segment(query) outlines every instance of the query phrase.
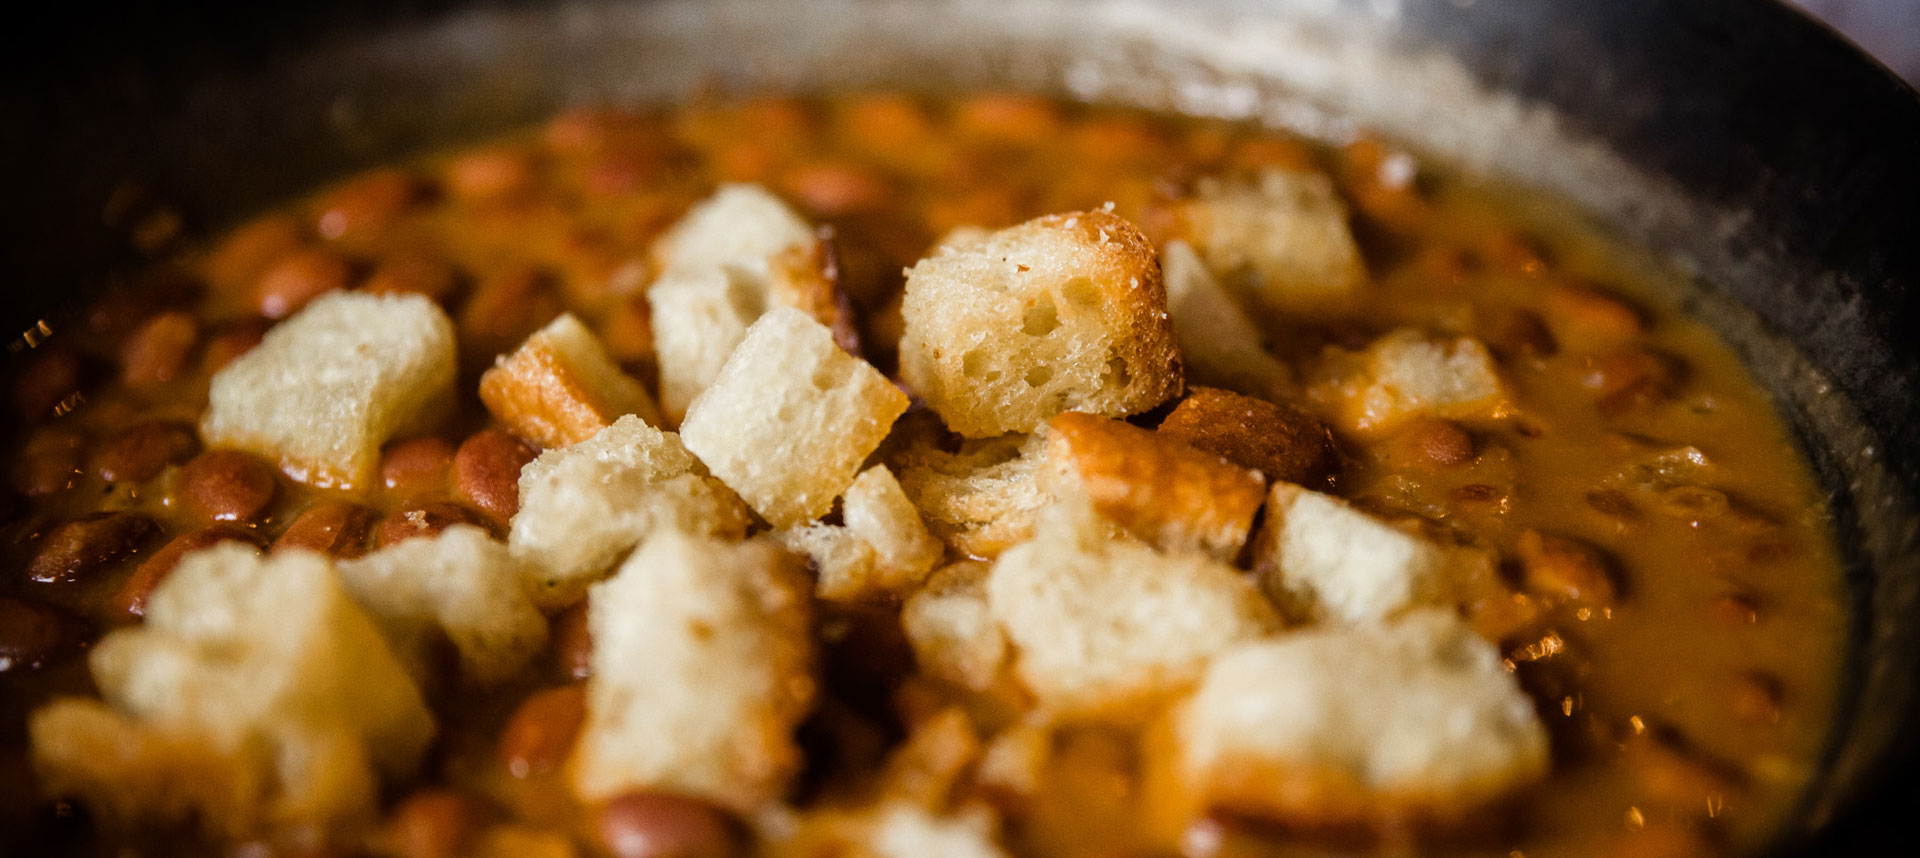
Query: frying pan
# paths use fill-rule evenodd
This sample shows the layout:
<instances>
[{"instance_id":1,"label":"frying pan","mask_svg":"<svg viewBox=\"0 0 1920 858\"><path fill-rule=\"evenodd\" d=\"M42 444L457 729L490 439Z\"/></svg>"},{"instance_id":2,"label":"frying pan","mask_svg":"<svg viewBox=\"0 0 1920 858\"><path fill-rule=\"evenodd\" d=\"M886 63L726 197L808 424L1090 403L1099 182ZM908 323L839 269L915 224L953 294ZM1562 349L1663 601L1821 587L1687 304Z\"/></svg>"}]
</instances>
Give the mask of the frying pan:
<instances>
[{"instance_id":1,"label":"frying pan","mask_svg":"<svg viewBox=\"0 0 1920 858\"><path fill-rule=\"evenodd\" d=\"M6 333L61 328L77 297L109 281L129 262L101 215L103 203L129 178L177 207L204 232L353 168L523 125L573 103L663 101L704 86L811 91L858 85L1019 87L1200 113L1251 117L1327 137L1364 125L1465 165L1541 186L1585 206L1605 228L1667 256L1699 284L1684 300L1722 334L1772 392L1829 495L1846 564L1853 634L1845 705L1822 768L1777 844L1782 853L1913 854L1920 784L1912 774L1920 682L1920 345L1920 96L1829 32L1791 9L1758 0L1183 0L947 0L846 0L772 4L301 1L270 4L71 3L43 9L39 25L13 27L0 54L0 183Z\"/></svg>"}]
</instances>

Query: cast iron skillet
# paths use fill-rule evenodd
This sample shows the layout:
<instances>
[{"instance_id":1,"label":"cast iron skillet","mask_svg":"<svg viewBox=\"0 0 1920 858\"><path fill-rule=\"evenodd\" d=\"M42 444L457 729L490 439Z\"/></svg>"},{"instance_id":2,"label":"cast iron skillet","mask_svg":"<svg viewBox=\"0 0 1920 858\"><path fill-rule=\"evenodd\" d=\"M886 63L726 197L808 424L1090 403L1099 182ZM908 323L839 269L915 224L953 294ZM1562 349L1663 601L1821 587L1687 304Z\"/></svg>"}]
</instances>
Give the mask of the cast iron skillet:
<instances>
[{"instance_id":1,"label":"cast iron skillet","mask_svg":"<svg viewBox=\"0 0 1920 858\"><path fill-rule=\"evenodd\" d=\"M1920 781L1910 772L1920 720L1920 555L1914 489L1920 482L1920 97L1842 41L1797 13L1763 0L1362 0L1041 2L813 2L807 10L679 8L673 4L429 0L179 4L126 0L49 6L39 25L12 27L0 52L0 238L6 275L0 315L8 340L45 320L56 336L73 304L129 262L100 213L114 187L133 178L178 207L204 232L353 168L524 124L571 103L671 98L700 85L817 89L838 85L1021 86L1191 110L1247 115L1337 133L1343 111L1419 144L1537 183L1586 205L1611 228L1671 256L1704 287L1689 302L1727 337L1777 398L1830 495L1847 564L1854 625L1847 703L1825 764L1778 847L1788 853L1912 854Z\"/></svg>"}]
</instances>

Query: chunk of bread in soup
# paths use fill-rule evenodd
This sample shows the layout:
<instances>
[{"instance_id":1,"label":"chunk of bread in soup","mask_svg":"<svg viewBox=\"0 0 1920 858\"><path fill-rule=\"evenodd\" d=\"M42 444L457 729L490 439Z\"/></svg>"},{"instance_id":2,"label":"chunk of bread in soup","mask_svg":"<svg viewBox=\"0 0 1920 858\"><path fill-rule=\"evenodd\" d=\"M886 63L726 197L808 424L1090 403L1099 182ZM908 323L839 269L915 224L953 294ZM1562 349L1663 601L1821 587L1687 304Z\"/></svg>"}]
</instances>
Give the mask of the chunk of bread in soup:
<instances>
[{"instance_id":1,"label":"chunk of bread in soup","mask_svg":"<svg viewBox=\"0 0 1920 858\"><path fill-rule=\"evenodd\" d=\"M923 440L910 443L891 460L904 492L922 514L931 531L960 554L988 559L1031 536L1035 520L1049 498L1038 476L1047 449L1043 423L1042 431L1030 436L1012 435L993 439L963 442L959 450L951 453Z\"/></svg>"},{"instance_id":2,"label":"chunk of bread in soup","mask_svg":"<svg viewBox=\"0 0 1920 858\"><path fill-rule=\"evenodd\" d=\"M1262 475L1201 451L1173 437L1119 421L1078 412L1067 412L1050 419L1043 484L1055 498L1084 497L1096 512L1158 548L1173 552L1197 552L1231 563L1246 542L1267 490Z\"/></svg>"},{"instance_id":3,"label":"chunk of bread in soup","mask_svg":"<svg viewBox=\"0 0 1920 858\"><path fill-rule=\"evenodd\" d=\"M435 729L417 687L368 615L339 582L327 557L298 550L263 556L249 545L223 543L188 555L153 591L142 625L113 631L97 643L88 661L105 703L73 703L37 713L31 726L35 764L54 793L75 794L137 820L192 812L217 834L236 836L284 830L322 832L365 821L373 812L380 781L413 773ZM168 794L157 773L178 762L215 779ZM104 766L125 762L127 778Z\"/></svg>"},{"instance_id":4,"label":"chunk of bread in soup","mask_svg":"<svg viewBox=\"0 0 1920 858\"><path fill-rule=\"evenodd\" d=\"M514 676L547 644L548 623L525 591L532 577L502 542L492 539L482 528L459 523L431 537L407 539L358 558L337 561L340 581L383 627L395 650L423 681L431 671L428 647L437 637L450 641L458 653L462 674L480 685L494 684Z\"/></svg>"},{"instance_id":5,"label":"chunk of bread in soup","mask_svg":"<svg viewBox=\"0 0 1920 858\"><path fill-rule=\"evenodd\" d=\"M596 336L576 317L566 312L529 337L513 354L501 358L480 379L479 394L489 413L517 435L543 447L560 447L586 440L624 414L633 414L657 426L662 420L660 412L640 382L623 372Z\"/></svg>"},{"instance_id":6,"label":"chunk of bread in soup","mask_svg":"<svg viewBox=\"0 0 1920 858\"><path fill-rule=\"evenodd\" d=\"M1294 382L1292 369L1265 350L1260 328L1206 266L1188 241L1173 239L1161 248L1160 257L1174 333L1182 356L1188 382L1219 387L1269 399L1290 393Z\"/></svg>"},{"instance_id":7,"label":"chunk of bread in soup","mask_svg":"<svg viewBox=\"0 0 1920 858\"><path fill-rule=\"evenodd\" d=\"M776 196L758 185L739 183L722 185L715 193L696 204L651 246L656 269L665 272L714 268L730 265L759 266L764 273L767 260L793 247L810 244L814 240L813 228Z\"/></svg>"},{"instance_id":8,"label":"chunk of bread in soup","mask_svg":"<svg viewBox=\"0 0 1920 858\"><path fill-rule=\"evenodd\" d=\"M1254 565L1263 589L1289 617L1302 622L1362 623L1383 619L1419 606L1452 606L1486 575L1483 555L1453 546L1445 546L1377 519L1340 498L1277 482L1270 488L1265 517L1254 547Z\"/></svg>"},{"instance_id":9,"label":"chunk of bread in soup","mask_svg":"<svg viewBox=\"0 0 1920 858\"><path fill-rule=\"evenodd\" d=\"M757 320L712 385L693 401L680 431L687 447L776 528L804 524L825 515L909 404L907 396L870 365L838 348L829 329L796 309L779 307Z\"/></svg>"},{"instance_id":10,"label":"chunk of bread in soup","mask_svg":"<svg viewBox=\"0 0 1920 858\"><path fill-rule=\"evenodd\" d=\"M912 648L917 666L929 675L959 687L982 692L992 685L1007 661L1007 640L988 602L985 584L991 566L981 561L963 561L935 570L922 587L907 598L901 609L901 625Z\"/></svg>"},{"instance_id":11,"label":"chunk of bread in soup","mask_svg":"<svg viewBox=\"0 0 1920 858\"><path fill-rule=\"evenodd\" d=\"M1362 352L1337 355L1323 367L1311 393L1329 406L1341 429L1366 437L1379 436L1420 417L1456 420L1493 420L1507 415L1512 397L1493 357L1484 344L1471 337L1435 337L1404 327L1377 339Z\"/></svg>"},{"instance_id":12,"label":"chunk of bread in soup","mask_svg":"<svg viewBox=\"0 0 1920 858\"><path fill-rule=\"evenodd\" d=\"M887 802L875 809L865 840L863 854L876 858L1007 858L1008 854L999 842L997 817L989 807L974 805L945 814L935 814L912 802L895 800Z\"/></svg>"},{"instance_id":13,"label":"chunk of bread in soup","mask_svg":"<svg viewBox=\"0 0 1920 858\"><path fill-rule=\"evenodd\" d=\"M667 272L648 289L655 355L658 366L661 404L667 417L678 422L693 399L713 381L750 326L764 312L764 298L748 275L718 267Z\"/></svg>"},{"instance_id":14,"label":"chunk of bread in soup","mask_svg":"<svg viewBox=\"0 0 1920 858\"><path fill-rule=\"evenodd\" d=\"M381 446L392 438L431 427L450 407L455 373L454 326L435 302L418 295L377 295L341 292L324 295L267 332L261 343L213 375L201 431L207 445L241 448L278 463L291 477L320 487L353 488L368 486L378 468Z\"/></svg>"},{"instance_id":15,"label":"chunk of bread in soup","mask_svg":"<svg viewBox=\"0 0 1920 858\"><path fill-rule=\"evenodd\" d=\"M798 559L763 540L725 544L664 529L641 546L613 577L593 589L587 617L594 643L584 725L572 763L573 784L583 800L598 801L640 789L680 793L743 812L780 797L802 760L792 732L811 706L814 693L809 585Z\"/></svg>"},{"instance_id":16,"label":"chunk of bread in soup","mask_svg":"<svg viewBox=\"0 0 1920 858\"><path fill-rule=\"evenodd\" d=\"M626 553L659 528L672 528L699 535L733 539L744 536L753 518L738 496L712 475L674 433L661 431L629 414L580 444L544 451L521 470L518 483L520 508L511 521L508 541L511 552L532 578L531 593L541 607L558 608L577 600L591 584L612 569Z\"/></svg>"},{"instance_id":17,"label":"chunk of bread in soup","mask_svg":"<svg viewBox=\"0 0 1920 858\"><path fill-rule=\"evenodd\" d=\"M1041 217L991 234L982 240L945 248L908 269L903 303L904 331L900 345L901 372L909 385L957 433L971 439L1030 432L1055 414L1072 409L1113 417L1143 412L1179 394L1184 381L1156 253L1133 224L1101 210Z\"/></svg>"},{"instance_id":18,"label":"chunk of bread in soup","mask_svg":"<svg viewBox=\"0 0 1920 858\"><path fill-rule=\"evenodd\" d=\"M1285 314L1336 312L1352 308L1366 282L1366 271L1348 222L1347 212L1329 177L1317 172L1267 167L1251 178L1208 177L1198 180L1191 199L1179 210L1189 239L1213 272L1239 285L1271 312Z\"/></svg>"},{"instance_id":19,"label":"chunk of bread in soup","mask_svg":"<svg viewBox=\"0 0 1920 858\"><path fill-rule=\"evenodd\" d=\"M1199 554L1165 554L1129 539L1082 504L1063 503L1048 509L1031 540L1006 551L996 560L986 584L989 605L1015 650L1015 671L1043 708L1058 719L1127 722L1156 701L1183 689L1199 676L1211 657L1235 643L1277 631L1281 622L1270 602L1234 568Z\"/></svg>"},{"instance_id":20,"label":"chunk of bread in soup","mask_svg":"<svg viewBox=\"0 0 1920 858\"><path fill-rule=\"evenodd\" d=\"M1425 821L1451 823L1544 777L1550 764L1547 736L1532 703L1502 663L1499 652L1450 611L1427 609L1382 624L1305 630L1236 647L1212 662L1196 691L1175 714L1179 774L1206 806L1310 829Z\"/></svg>"},{"instance_id":21,"label":"chunk of bread in soup","mask_svg":"<svg viewBox=\"0 0 1920 858\"><path fill-rule=\"evenodd\" d=\"M862 472L842 496L842 525L812 523L775 534L789 549L808 556L816 569L816 595L832 601L868 601L901 597L919 586L944 553L944 546L931 533L886 466L879 464Z\"/></svg>"}]
</instances>

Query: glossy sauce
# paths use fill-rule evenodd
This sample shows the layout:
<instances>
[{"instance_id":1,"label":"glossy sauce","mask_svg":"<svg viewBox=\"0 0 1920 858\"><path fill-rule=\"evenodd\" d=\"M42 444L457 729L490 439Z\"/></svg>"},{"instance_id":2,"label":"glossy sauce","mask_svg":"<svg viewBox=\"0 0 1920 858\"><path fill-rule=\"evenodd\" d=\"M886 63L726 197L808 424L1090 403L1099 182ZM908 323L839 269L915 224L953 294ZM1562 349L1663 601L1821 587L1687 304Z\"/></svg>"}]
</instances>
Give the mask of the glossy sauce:
<instances>
[{"instance_id":1,"label":"glossy sauce","mask_svg":"<svg viewBox=\"0 0 1920 858\"><path fill-rule=\"evenodd\" d=\"M19 498L1 536L9 548L0 595L61 607L98 630L126 623L126 581L170 539L225 520L245 537L269 544L311 506L347 500L336 551L365 550L400 523L469 518L502 532L509 506L460 475L487 471L459 458L467 443L512 458L473 394L477 373L564 307L582 315L637 378L653 379L644 296L647 244L719 181L760 181L833 230L868 358L891 373L902 272L954 226L1005 226L1035 215L1111 204L1157 239L1167 228L1166 205L1199 176L1273 164L1327 169L1348 197L1374 284L1366 308L1346 318L1274 324L1271 350L1307 373L1328 346L1357 346L1400 324L1475 335L1490 344L1517 393L1513 416L1478 424L1418 426L1375 440L1341 437L1346 463L1334 491L1382 514L1413 514L1499 550L1513 576L1529 530L1588 545L1616 596L1608 603L1538 597L1475 621L1494 626L1554 737L1555 773L1485 831L1421 845L1416 852L1542 856L1709 854L1755 847L1784 819L1821 757L1836 700L1845 620L1825 509L1769 400L1707 328L1679 313L1677 278L1531 193L1420 164L1370 139L1322 150L1260 128L1006 95L931 100L882 95L702 103L658 113L571 112L533 133L364 174L244 224L204 245L173 248L129 288L31 354L15 395L27 413L9 463ZM212 488L195 488L197 444L150 442L106 481L99 462L135 424L198 422L210 371L311 297L333 288L421 291L443 301L460 328L463 415L434 442L390 446L382 485L354 494L315 490L278 475L264 491L235 462L213 462ZM556 633L555 651L524 678L483 695L459 688L429 689L443 736L421 783L398 793L376 850L429 855L400 834L444 841L488 818L529 844L595 843L594 818L571 800L562 772L578 635ZM1326 845L1232 820L1192 822L1179 797L1153 785L1151 738L1085 728L1061 732L1038 798L1012 809L1008 841L1017 854L1043 856L1323 854ZM800 792L802 810L849 802L877 777L881 750L914 714L955 698L977 713L1005 703L955 697L915 679L890 608L829 618L828 704L815 719L812 766ZM24 715L51 694L88 691L80 633L39 668L0 670L0 841L19 831L58 850L107 851L116 841L50 818L24 770ZM154 526L68 582L34 583L26 572L59 523L102 509L144 514ZM212 851L182 834L127 841L135 854ZM399 802L417 788L454 796Z\"/></svg>"}]
</instances>

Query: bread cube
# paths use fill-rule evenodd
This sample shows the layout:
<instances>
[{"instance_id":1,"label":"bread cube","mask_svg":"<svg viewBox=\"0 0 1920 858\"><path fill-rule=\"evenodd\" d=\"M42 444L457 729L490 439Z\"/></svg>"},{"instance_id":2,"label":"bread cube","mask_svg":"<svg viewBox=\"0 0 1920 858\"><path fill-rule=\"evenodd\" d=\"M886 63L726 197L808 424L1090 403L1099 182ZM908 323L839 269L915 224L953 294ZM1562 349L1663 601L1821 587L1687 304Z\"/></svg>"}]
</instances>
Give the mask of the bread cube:
<instances>
[{"instance_id":1,"label":"bread cube","mask_svg":"<svg viewBox=\"0 0 1920 858\"><path fill-rule=\"evenodd\" d=\"M1160 257L1174 333L1182 356L1188 383L1220 387L1263 397L1285 396L1293 387L1293 370L1265 350L1259 328L1206 267L1189 242L1175 239L1163 246Z\"/></svg>"},{"instance_id":2,"label":"bread cube","mask_svg":"<svg viewBox=\"0 0 1920 858\"><path fill-rule=\"evenodd\" d=\"M585 723L573 759L573 784L583 800L597 801L634 789L666 790L704 799L741 812L779 798L802 760L792 732L811 706L814 692L808 582L794 557L763 541L728 544L661 530L640 547L611 579L593 589L588 620L594 644Z\"/></svg>"},{"instance_id":3,"label":"bread cube","mask_svg":"<svg viewBox=\"0 0 1920 858\"><path fill-rule=\"evenodd\" d=\"M975 805L944 815L933 814L920 805L905 801L888 801L875 810L863 849L854 853L869 858L1007 858L1008 853L998 844L998 820L990 809L982 805Z\"/></svg>"},{"instance_id":4,"label":"bread cube","mask_svg":"<svg viewBox=\"0 0 1920 858\"><path fill-rule=\"evenodd\" d=\"M666 416L677 423L694 397L711 384L754 320L760 316L765 306L763 284L748 275L720 267L714 267L670 272L649 287L650 316L659 375L661 405Z\"/></svg>"},{"instance_id":5,"label":"bread cube","mask_svg":"<svg viewBox=\"0 0 1920 858\"><path fill-rule=\"evenodd\" d=\"M920 671L943 682L976 691L985 691L994 684L1007 659L1007 641L987 601L985 584L990 567L984 562L964 561L936 570L920 589L907 598L901 611L901 623Z\"/></svg>"},{"instance_id":6,"label":"bread cube","mask_svg":"<svg viewBox=\"0 0 1920 858\"><path fill-rule=\"evenodd\" d=\"M34 756L50 789L73 792L130 819L176 819L187 804L222 835L288 829L328 831L369 817L379 777L400 777L414 770L433 732L433 723L418 690L371 620L340 585L326 557L296 550L263 557L251 547L226 542L188 555L150 596L143 625L111 632L97 643L88 661L105 702L104 710L71 703L35 718ZM130 766L125 780L102 776L103 755ZM212 780L170 793L157 784L167 777L181 782L204 776Z\"/></svg>"},{"instance_id":7,"label":"bread cube","mask_svg":"<svg viewBox=\"0 0 1920 858\"><path fill-rule=\"evenodd\" d=\"M1365 623L1384 619L1420 606L1453 606L1484 574L1484 558L1459 547L1442 545L1372 517L1340 499L1285 483L1275 483L1270 490L1265 518L1254 548L1255 567L1263 589L1290 617L1303 622Z\"/></svg>"},{"instance_id":8,"label":"bread cube","mask_svg":"<svg viewBox=\"0 0 1920 858\"><path fill-rule=\"evenodd\" d=\"M761 186L750 184L727 184L693 207L652 246L652 254L656 269L665 272L718 268L729 265L743 265L765 271L766 260L793 246L810 244L814 238L813 229L788 206Z\"/></svg>"},{"instance_id":9,"label":"bread cube","mask_svg":"<svg viewBox=\"0 0 1920 858\"><path fill-rule=\"evenodd\" d=\"M1469 337L1433 338L1412 329L1398 329L1373 342L1362 354L1336 357L1323 369L1312 393L1329 404L1344 429L1363 436L1383 435L1415 418L1426 417L1461 420L1504 418L1510 408L1510 397L1492 355L1480 341Z\"/></svg>"},{"instance_id":10,"label":"bread cube","mask_svg":"<svg viewBox=\"0 0 1920 858\"><path fill-rule=\"evenodd\" d=\"M341 581L360 604L383 626L395 650L423 680L430 669L423 650L433 636L444 636L458 651L463 674L478 684L492 684L512 677L546 645L548 623L524 590L530 577L504 544L494 540L481 528L459 523L430 538L408 539L356 559L340 560L337 565Z\"/></svg>"},{"instance_id":11,"label":"bread cube","mask_svg":"<svg viewBox=\"0 0 1920 858\"><path fill-rule=\"evenodd\" d=\"M1030 436L1013 436L963 443L958 452L948 452L926 441L909 444L894 460L901 487L935 536L963 555L986 559L996 557L1001 551L1030 537L1037 514L1050 500L1037 475L1047 449L1043 423L1040 432Z\"/></svg>"},{"instance_id":12,"label":"bread cube","mask_svg":"<svg viewBox=\"0 0 1920 858\"><path fill-rule=\"evenodd\" d=\"M1043 217L999 231L980 241L944 248L908 270L902 307L904 327L899 356L904 379L955 432L970 439L1029 432L1052 416L1068 409L1119 417L1151 409L1182 391L1183 375L1156 253L1137 227L1107 212L1092 211Z\"/></svg>"},{"instance_id":13,"label":"bread cube","mask_svg":"<svg viewBox=\"0 0 1920 858\"><path fill-rule=\"evenodd\" d=\"M818 519L851 483L864 460L873 452L908 405L907 396L870 365L839 349L827 328L795 309L779 307L756 321L713 383L690 406L680 434L690 450L764 518L777 527L789 527Z\"/></svg>"},{"instance_id":14,"label":"bread cube","mask_svg":"<svg viewBox=\"0 0 1920 858\"><path fill-rule=\"evenodd\" d=\"M413 294L379 295L335 292L316 299L296 315L270 329L260 344L213 375L201 433L207 445L241 448L276 462L292 477L319 487L362 488L375 477L383 444L391 438L429 428L450 405L455 374L454 326L433 300Z\"/></svg>"},{"instance_id":15,"label":"bread cube","mask_svg":"<svg viewBox=\"0 0 1920 858\"><path fill-rule=\"evenodd\" d=\"M944 552L944 546L933 537L889 470L882 464L862 472L843 495L842 514L844 525L809 525L778 532L775 537L787 548L812 560L816 570L816 596L833 601L867 601L900 597L919 585Z\"/></svg>"},{"instance_id":16,"label":"bread cube","mask_svg":"<svg viewBox=\"0 0 1920 858\"><path fill-rule=\"evenodd\" d=\"M810 244L790 246L768 260L767 306L786 306L801 310L832 331L836 344L851 354L860 355L859 340L849 298L840 286L841 267L832 227L821 227L816 232L816 237Z\"/></svg>"},{"instance_id":17,"label":"bread cube","mask_svg":"<svg viewBox=\"0 0 1920 858\"><path fill-rule=\"evenodd\" d=\"M1196 449L1175 438L1119 421L1077 412L1067 412L1051 418L1042 484L1055 498L1085 497L1094 511L1163 551L1200 553L1231 563L1245 544L1266 493L1263 475Z\"/></svg>"},{"instance_id":18,"label":"bread cube","mask_svg":"<svg viewBox=\"0 0 1920 858\"><path fill-rule=\"evenodd\" d=\"M625 414L635 414L653 425L661 423L661 413L641 384L621 370L595 335L571 313L561 315L527 339L512 355L501 358L480 379L479 394L488 411L517 435L543 447L559 447L583 441Z\"/></svg>"},{"instance_id":19,"label":"bread cube","mask_svg":"<svg viewBox=\"0 0 1920 858\"><path fill-rule=\"evenodd\" d=\"M1218 657L1175 719L1180 775L1211 809L1265 818L1304 828L1333 828L1372 824L1449 823L1541 779L1549 769L1548 739L1531 701L1502 664L1500 653L1450 611L1427 609L1381 625L1306 630L1236 648Z\"/></svg>"},{"instance_id":20,"label":"bread cube","mask_svg":"<svg viewBox=\"0 0 1920 858\"><path fill-rule=\"evenodd\" d=\"M1281 625L1272 605L1232 567L1196 554L1164 554L1122 537L1083 506L1065 503L1048 509L1032 539L1001 554L986 581L988 603L1016 652L1015 671L1045 710L1060 719L1127 722L1197 679L1209 659L1233 644L1275 632Z\"/></svg>"},{"instance_id":21,"label":"bread cube","mask_svg":"<svg viewBox=\"0 0 1920 858\"><path fill-rule=\"evenodd\" d=\"M1181 209L1188 237L1212 270L1232 282L1241 283L1272 312L1291 313L1349 310L1366 282L1366 272L1348 223L1347 212L1327 175L1269 167L1250 180L1207 177L1197 182L1194 197Z\"/></svg>"},{"instance_id":22,"label":"bread cube","mask_svg":"<svg viewBox=\"0 0 1920 858\"><path fill-rule=\"evenodd\" d=\"M752 522L751 514L735 494L707 471L675 434L660 431L629 414L584 442L543 452L521 470L519 484L520 508L511 521L508 543L512 554L534 578L530 590L537 605L551 610L577 601L587 587L614 567L623 555L659 528L670 527L701 536L741 538Z\"/></svg>"},{"instance_id":23,"label":"bread cube","mask_svg":"<svg viewBox=\"0 0 1920 858\"><path fill-rule=\"evenodd\" d=\"M1340 468L1340 459L1332 435L1321 421L1297 409L1215 388L1193 386L1186 397L1165 418L1155 431L1242 466L1260 471L1268 480L1322 487Z\"/></svg>"}]
</instances>

